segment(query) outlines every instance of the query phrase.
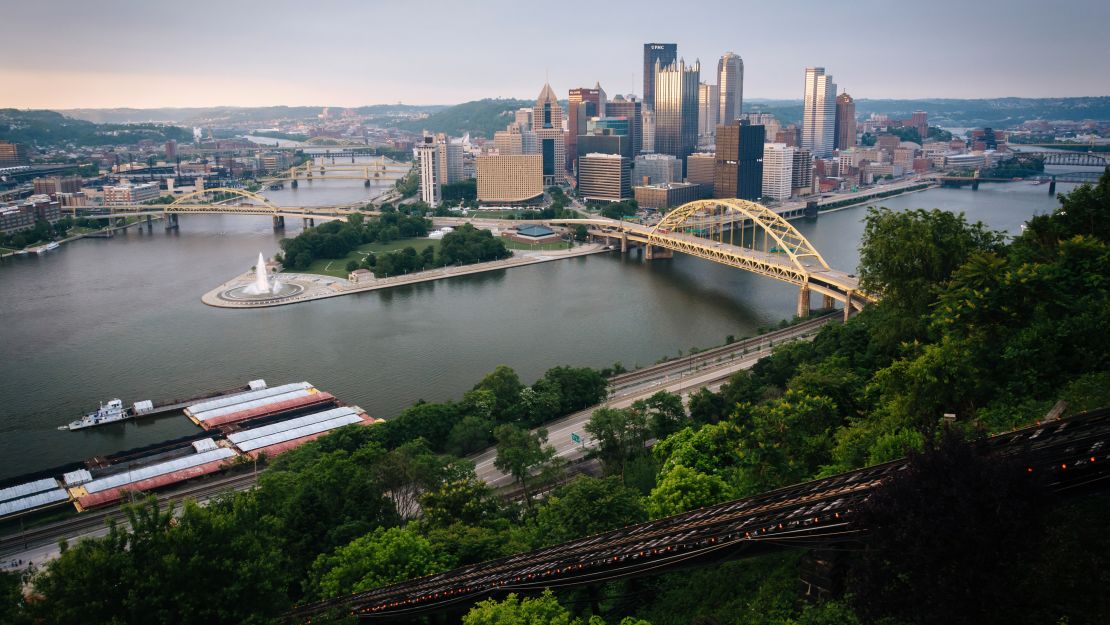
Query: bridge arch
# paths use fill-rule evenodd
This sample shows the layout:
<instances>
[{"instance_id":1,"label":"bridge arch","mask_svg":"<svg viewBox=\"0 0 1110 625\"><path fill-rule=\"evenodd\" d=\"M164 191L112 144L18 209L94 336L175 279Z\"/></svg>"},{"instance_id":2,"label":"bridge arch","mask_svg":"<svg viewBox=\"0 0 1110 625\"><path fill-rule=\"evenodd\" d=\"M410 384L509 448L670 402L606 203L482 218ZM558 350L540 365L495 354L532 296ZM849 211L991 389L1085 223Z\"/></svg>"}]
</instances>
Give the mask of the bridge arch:
<instances>
[{"instance_id":1,"label":"bridge arch","mask_svg":"<svg viewBox=\"0 0 1110 625\"><path fill-rule=\"evenodd\" d=\"M256 201L277 212L281 209L275 205L267 198L259 194L241 189L221 187L194 191L186 194L178 198L168 206L186 206L190 204L187 200L191 200L197 198L203 198L206 194L213 193L225 193Z\"/></svg>"},{"instance_id":2,"label":"bridge arch","mask_svg":"<svg viewBox=\"0 0 1110 625\"><path fill-rule=\"evenodd\" d=\"M676 244L685 244L705 248L701 251L716 255L730 251L718 252L711 246L688 237L684 240L676 237L676 233L693 233L698 238L707 238L703 235L709 233L708 241L711 245L714 231L719 235L718 243L723 242L725 230L732 231L750 224L764 235L765 248L768 236L774 243L773 249L763 249L764 253L785 253L790 263L785 267L780 263L765 263L763 274L769 272L781 279L783 270L793 273L795 279L789 281L804 284L812 271L827 271L831 268L814 246L791 224L779 214L757 203L741 199L724 198L689 202L667 213L648 234L648 244L674 249ZM748 257L748 261L758 263L759 259ZM753 231L753 247L756 238Z\"/></svg>"}]
</instances>

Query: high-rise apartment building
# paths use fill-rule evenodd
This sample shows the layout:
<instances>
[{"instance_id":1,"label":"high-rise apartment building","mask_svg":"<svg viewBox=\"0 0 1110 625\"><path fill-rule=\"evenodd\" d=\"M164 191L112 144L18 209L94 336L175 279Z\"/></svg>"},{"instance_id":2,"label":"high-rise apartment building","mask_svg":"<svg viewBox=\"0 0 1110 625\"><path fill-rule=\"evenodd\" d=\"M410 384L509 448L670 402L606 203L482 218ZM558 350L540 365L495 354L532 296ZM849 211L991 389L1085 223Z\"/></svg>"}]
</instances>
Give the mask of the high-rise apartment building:
<instances>
[{"instance_id":1,"label":"high-rise apartment building","mask_svg":"<svg viewBox=\"0 0 1110 625\"><path fill-rule=\"evenodd\" d=\"M50 177L37 177L33 179L33 194L38 195L43 195L54 196L60 193L73 193L80 192L82 184L82 178L75 176L52 176Z\"/></svg>"},{"instance_id":2,"label":"high-rise apartment building","mask_svg":"<svg viewBox=\"0 0 1110 625\"><path fill-rule=\"evenodd\" d=\"M443 133L437 133L436 138L436 144L438 156L437 178L440 185L458 182L464 179L463 148L462 143L454 143Z\"/></svg>"},{"instance_id":3,"label":"high-rise apartment building","mask_svg":"<svg viewBox=\"0 0 1110 625\"><path fill-rule=\"evenodd\" d=\"M816 158L827 158L831 156L834 148L835 140L836 86L831 75L826 74L824 67L808 67L805 71L805 88L801 147L811 151Z\"/></svg>"},{"instance_id":4,"label":"high-rise apartment building","mask_svg":"<svg viewBox=\"0 0 1110 625\"><path fill-rule=\"evenodd\" d=\"M655 74L654 96L655 104L655 152L673 155L685 162L686 156L693 152L697 144L697 122L698 87L700 82L700 62L696 61L693 65L687 66L681 58L673 64L665 67L661 63L656 63Z\"/></svg>"},{"instance_id":5,"label":"high-rise apartment building","mask_svg":"<svg viewBox=\"0 0 1110 625\"><path fill-rule=\"evenodd\" d=\"M532 121L533 109L529 108L520 108L515 113L514 123L518 126L521 131L528 131L532 129Z\"/></svg>"},{"instance_id":6,"label":"high-rise apartment building","mask_svg":"<svg viewBox=\"0 0 1110 625\"><path fill-rule=\"evenodd\" d=\"M836 108L835 127L836 131L834 148L840 150L850 149L856 145L856 119L854 99L845 92L836 97Z\"/></svg>"},{"instance_id":7,"label":"high-rise apartment building","mask_svg":"<svg viewBox=\"0 0 1110 625\"><path fill-rule=\"evenodd\" d=\"M716 136L716 161L714 175L714 198L737 198L749 200L758 200L762 195L764 143L764 127L752 125L746 120L736 120L730 123L718 126Z\"/></svg>"},{"instance_id":8,"label":"high-rise apartment building","mask_svg":"<svg viewBox=\"0 0 1110 625\"><path fill-rule=\"evenodd\" d=\"M796 148L779 143L765 143L764 148L762 187L763 197L778 200L785 200L790 198L792 192L794 155Z\"/></svg>"},{"instance_id":9,"label":"high-rise apartment building","mask_svg":"<svg viewBox=\"0 0 1110 625\"><path fill-rule=\"evenodd\" d=\"M665 67L672 65L677 59L677 44L669 43L644 43L643 82L643 100L646 108L655 109L655 69L657 65Z\"/></svg>"},{"instance_id":10,"label":"high-rise apartment building","mask_svg":"<svg viewBox=\"0 0 1110 625\"><path fill-rule=\"evenodd\" d=\"M543 196L543 156L539 154L529 155L494 155L480 156L476 158L477 195L480 202L487 203L515 205L533 202Z\"/></svg>"},{"instance_id":11,"label":"high-rise apartment building","mask_svg":"<svg viewBox=\"0 0 1110 625\"><path fill-rule=\"evenodd\" d=\"M438 206L441 198L441 190L439 174L439 150L432 135L424 135L421 141L414 149L415 154L419 169L420 179L420 192L422 201L432 207Z\"/></svg>"},{"instance_id":12,"label":"high-rise apartment building","mask_svg":"<svg viewBox=\"0 0 1110 625\"><path fill-rule=\"evenodd\" d=\"M699 83L698 110L698 145L707 146L712 144L712 138L718 125L719 97L719 91L717 86L704 83Z\"/></svg>"},{"instance_id":13,"label":"high-rise apartment building","mask_svg":"<svg viewBox=\"0 0 1110 625\"><path fill-rule=\"evenodd\" d=\"M912 112L911 117L910 124L918 131L919 137L922 143L928 138L928 129L927 112L919 110Z\"/></svg>"},{"instance_id":14,"label":"high-rise apartment building","mask_svg":"<svg viewBox=\"0 0 1110 625\"><path fill-rule=\"evenodd\" d=\"M743 79L743 61L739 56L731 52L727 52L719 59L717 71L717 83L719 92L718 119L720 124L729 124L739 119L742 111Z\"/></svg>"},{"instance_id":15,"label":"high-rise apartment building","mask_svg":"<svg viewBox=\"0 0 1110 625\"><path fill-rule=\"evenodd\" d=\"M25 145L8 141L0 140L0 167L11 167L29 165L29 157Z\"/></svg>"},{"instance_id":16,"label":"high-rise apartment building","mask_svg":"<svg viewBox=\"0 0 1110 625\"><path fill-rule=\"evenodd\" d=\"M791 185L793 194L802 196L811 194L813 190L813 173L814 169L812 153L808 149L800 148L795 151L793 156L792 177Z\"/></svg>"},{"instance_id":17,"label":"high-rise apartment building","mask_svg":"<svg viewBox=\"0 0 1110 625\"><path fill-rule=\"evenodd\" d=\"M781 129L781 125L772 113L753 112L741 113L740 119L746 119L753 125L762 125L765 129L765 141L769 143L773 143Z\"/></svg>"},{"instance_id":18,"label":"high-rise apartment building","mask_svg":"<svg viewBox=\"0 0 1110 625\"><path fill-rule=\"evenodd\" d=\"M661 184L668 184L674 182L682 182L683 178L682 171L682 162L673 156L662 154L646 154L635 157L633 173L635 185L648 184L654 185Z\"/></svg>"},{"instance_id":19,"label":"high-rise apartment building","mask_svg":"<svg viewBox=\"0 0 1110 625\"><path fill-rule=\"evenodd\" d=\"M631 197L630 170L628 159L618 154L588 153L579 157L578 183L577 190L580 196L588 201L618 201Z\"/></svg>"},{"instance_id":20,"label":"high-rise apartment building","mask_svg":"<svg viewBox=\"0 0 1110 625\"><path fill-rule=\"evenodd\" d=\"M643 129L642 104L631 95L627 98L618 95L606 103L606 115L613 117L623 117L629 120L629 137L634 155L640 153L643 149Z\"/></svg>"},{"instance_id":21,"label":"high-rise apartment building","mask_svg":"<svg viewBox=\"0 0 1110 625\"><path fill-rule=\"evenodd\" d=\"M575 171L574 167L577 156L577 137L586 133L586 124L589 119L603 114L601 110L601 93L600 85L596 88L574 88L569 91L567 114L567 131L565 139L566 145L565 153L566 159L565 167L569 171Z\"/></svg>"},{"instance_id":22,"label":"high-rise apartment building","mask_svg":"<svg viewBox=\"0 0 1110 625\"><path fill-rule=\"evenodd\" d=\"M565 169L565 143L563 127L563 111L554 92L546 82L533 108L533 131L536 135L542 160L543 185L548 186L556 184L562 180Z\"/></svg>"}]
</instances>

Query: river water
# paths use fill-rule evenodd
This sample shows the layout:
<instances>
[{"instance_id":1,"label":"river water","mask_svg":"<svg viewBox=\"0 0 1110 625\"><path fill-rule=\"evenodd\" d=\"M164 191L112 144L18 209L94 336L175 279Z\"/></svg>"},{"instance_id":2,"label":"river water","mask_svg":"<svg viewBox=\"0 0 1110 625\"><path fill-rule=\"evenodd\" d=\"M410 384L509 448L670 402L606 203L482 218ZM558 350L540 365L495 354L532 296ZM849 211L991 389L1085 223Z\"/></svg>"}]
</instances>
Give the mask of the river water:
<instances>
[{"instance_id":1,"label":"river water","mask_svg":"<svg viewBox=\"0 0 1110 625\"><path fill-rule=\"evenodd\" d=\"M180 232L165 232L157 221L152 231L133 229L114 239L82 239L45 255L10 258L0 268L0 478L193 433L196 429L180 415L66 433L55 429L108 398L165 400L238 385L262 377L272 384L305 380L387 419L420 398L432 401L458 397L495 366L507 363L528 383L553 366L650 365L665 356L722 343L727 335L744 336L794 314L795 287L679 254L672 260L647 262L617 254L592 256L275 308L244 311L212 308L201 304L199 295L250 267L260 250L268 256L280 249L269 219L240 216L180 216ZM1013 233L1031 215L1054 208L1045 186L983 184L979 191L940 188L881 201L895 209L923 207L965 211L970 218ZM853 207L795 223L835 268L855 268L865 207ZM332 181L267 193L280 205L318 205L355 201L376 192L355 181ZM290 236L300 227L288 219Z\"/></svg>"}]
</instances>

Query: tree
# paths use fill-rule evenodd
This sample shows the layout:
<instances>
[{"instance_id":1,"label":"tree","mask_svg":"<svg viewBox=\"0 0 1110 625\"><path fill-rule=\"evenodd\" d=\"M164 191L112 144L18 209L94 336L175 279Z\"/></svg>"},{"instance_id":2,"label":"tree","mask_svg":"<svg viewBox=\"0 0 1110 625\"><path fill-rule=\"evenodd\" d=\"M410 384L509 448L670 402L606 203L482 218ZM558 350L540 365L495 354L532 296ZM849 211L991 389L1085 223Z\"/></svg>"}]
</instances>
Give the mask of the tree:
<instances>
[{"instance_id":1,"label":"tree","mask_svg":"<svg viewBox=\"0 0 1110 625\"><path fill-rule=\"evenodd\" d=\"M580 476L568 484L561 487L546 497L537 512L535 520L536 536L542 545L552 545L641 522L647 520L647 514L637 492L624 486L617 477L598 479Z\"/></svg>"},{"instance_id":2,"label":"tree","mask_svg":"<svg viewBox=\"0 0 1110 625\"><path fill-rule=\"evenodd\" d=\"M595 457L600 458L608 474L620 476L623 482L627 465L635 456L645 453L647 441L650 435L644 411L632 409L616 409L605 407L595 410L583 429L593 437L596 446L590 453Z\"/></svg>"},{"instance_id":3,"label":"tree","mask_svg":"<svg viewBox=\"0 0 1110 625\"><path fill-rule=\"evenodd\" d=\"M311 583L315 596L322 598L336 597L446 570L454 564L435 550L429 541L411 530L404 528L380 528L328 554L322 554L313 565L311 573Z\"/></svg>"},{"instance_id":4,"label":"tree","mask_svg":"<svg viewBox=\"0 0 1110 625\"><path fill-rule=\"evenodd\" d=\"M422 522L429 527L443 527L459 522L469 525L477 525L485 523L495 517L499 511L499 501L488 486L474 475L472 468L469 474L445 481L427 490L421 495L420 502L423 513Z\"/></svg>"},{"instance_id":5,"label":"tree","mask_svg":"<svg viewBox=\"0 0 1110 625\"><path fill-rule=\"evenodd\" d=\"M680 396L666 391L659 391L645 400L638 400L632 404L632 409L643 412L646 416L649 430L652 436L660 441L685 426L686 418L686 412Z\"/></svg>"},{"instance_id":6,"label":"tree","mask_svg":"<svg viewBox=\"0 0 1110 625\"><path fill-rule=\"evenodd\" d=\"M647 499L646 507L651 518L656 519L680 513L685 511L726 501L732 498L732 493L727 483L718 476L706 474L685 466L679 465L668 471Z\"/></svg>"},{"instance_id":7,"label":"tree","mask_svg":"<svg viewBox=\"0 0 1110 625\"><path fill-rule=\"evenodd\" d=\"M534 473L542 472L552 466L552 462L556 456L555 448L547 444L547 430L542 428L532 432L507 423L494 430L497 441L497 454L494 464L497 469L511 475L520 486L524 494L527 507L532 510L532 499L530 483Z\"/></svg>"},{"instance_id":8,"label":"tree","mask_svg":"<svg viewBox=\"0 0 1110 625\"><path fill-rule=\"evenodd\" d=\"M515 405L520 400L520 394L524 387L515 371L506 365L498 365L495 369L484 377L479 383L474 386L475 391L488 391L491 395L493 404L488 415L500 423L508 421Z\"/></svg>"},{"instance_id":9,"label":"tree","mask_svg":"<svg viewBox=\"0 0 1110 625\"><path fill-rule=\"evenodd\" d=\"M354 271L359 268L359 262L356 260L350 260L346 265L346 271L349 273Z\"/></svg>"},{"instance_id":10,"label":"tree","mask_svg":"<svg viewBox=\"0 0 1110 625\"><path fill-rule=\"evenodd\" d=\"M463 625L582 625L581 619L572 617L569 611L560 605L550 590L545 590L541 597L519 599L515 593L510 593L501 603L490 599L477 603L462 619Z\"/></svg>"},{"instance_id":11,"label":"tree","mask_svg":"<svg viewBox=\"0 0 1110 625\"><path fill-rule=\"evenodd\" d=\"M919 624L966 622L990 624L1022 622L1037 603L1035 589L1044 582L1027 574L1043 535L1043 494L1024 468L1003 458L986 458L951 433L945 433L936 447L911 455L905 469L892 475L865 503L855 522L870 529L865 550L852 566L849 580L859 611L871 620L886 617Z\"/></svg>"},{"instance_id":12,"label":"tree","mask_svg":"<svg viewBox=\"0 0 1110 625\"><path fill-rule=\"evenodd\" d=\"M493 441L493 421L474 415L467 415L453 426L445 442L445 452L458 457L462 457L486 448Z\"/></svg>"}]
</instances>

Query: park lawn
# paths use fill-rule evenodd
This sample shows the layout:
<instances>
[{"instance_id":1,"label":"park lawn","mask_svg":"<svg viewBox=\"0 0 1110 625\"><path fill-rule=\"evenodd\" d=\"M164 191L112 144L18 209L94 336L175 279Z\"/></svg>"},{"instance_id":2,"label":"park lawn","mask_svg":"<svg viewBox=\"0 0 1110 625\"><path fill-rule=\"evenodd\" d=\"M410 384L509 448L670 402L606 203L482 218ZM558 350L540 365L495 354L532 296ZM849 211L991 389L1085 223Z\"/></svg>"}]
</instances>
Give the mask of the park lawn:
<instances>
[{"instance_id":1,"label":"park lawn","mask_svg":"<svg viewBox=\"0 0 1110 625\"><path fill-rule=\"evenodd\" d=\"M406 247L413 247L419 253L431 244L438 251L441 243L439 239L420 238L398 239L387 243L376 243L364 244L341 259L317 259L312 262L307 269L299 271L287 268L283 271L299 273L311 273L346 279L349 274L346 268L348 262L352 260L360 262L372 251L376 255L402 250Z\"/></svg>"},{"instance_id":2,"label":"park lawn","mask_svg":"<svg viewBox=\"0 0 1110 625\"><path fill-rule=\"evenodd\" d=\"M567 241L559 241L537 244L523 243L504 238L502 240L508 249L526 251L545 251L564 250L568 249Z\"/></svg>"}]
</instances>

